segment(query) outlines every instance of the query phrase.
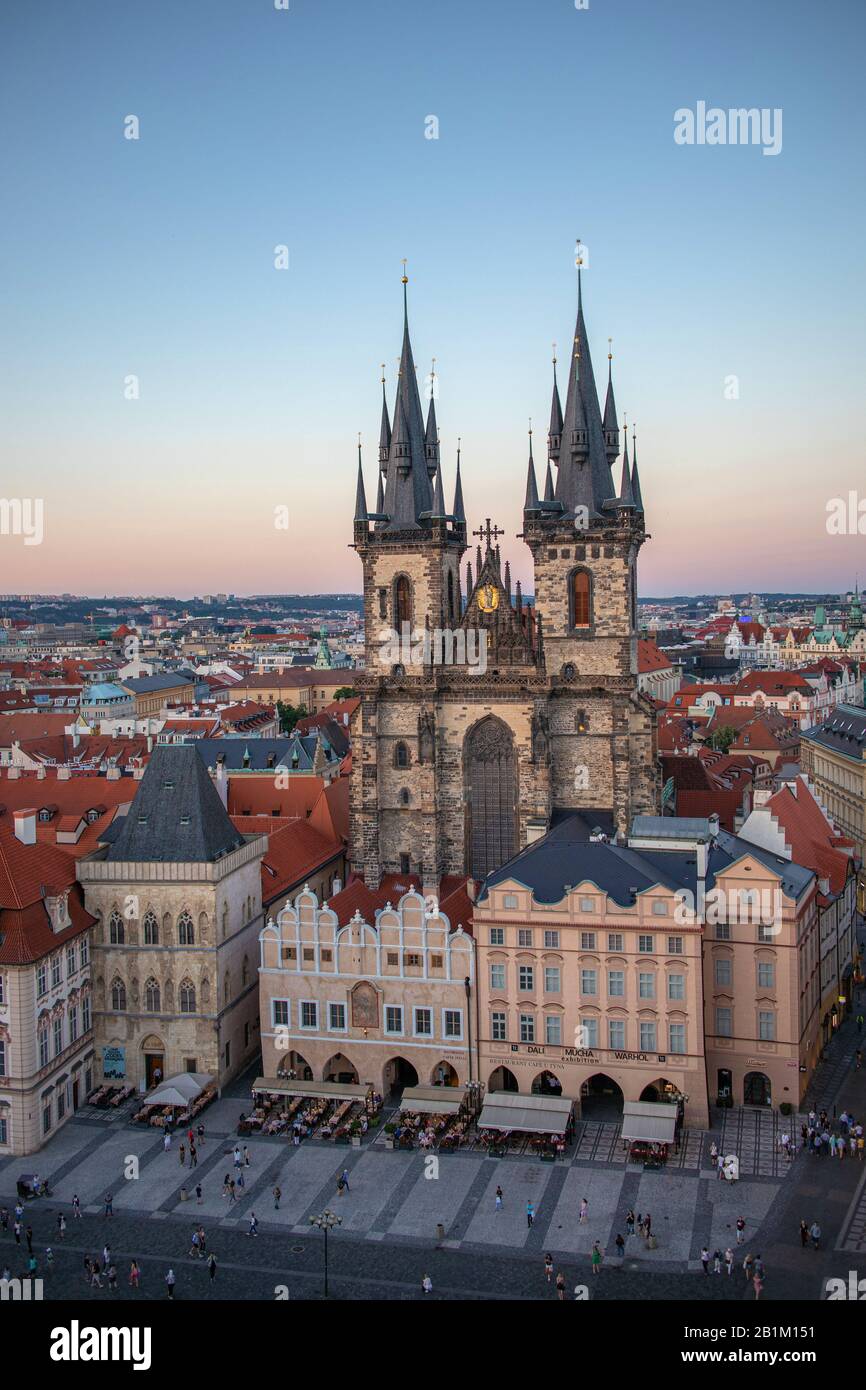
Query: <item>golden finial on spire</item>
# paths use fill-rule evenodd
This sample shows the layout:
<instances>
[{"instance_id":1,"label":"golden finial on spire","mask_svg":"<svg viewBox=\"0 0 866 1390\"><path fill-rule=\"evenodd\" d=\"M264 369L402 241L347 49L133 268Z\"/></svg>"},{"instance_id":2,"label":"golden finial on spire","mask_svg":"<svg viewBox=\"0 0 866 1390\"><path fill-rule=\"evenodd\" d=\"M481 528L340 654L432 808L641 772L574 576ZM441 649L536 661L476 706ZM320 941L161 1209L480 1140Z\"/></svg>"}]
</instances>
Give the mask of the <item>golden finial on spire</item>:
<instances>
[{"instance_id":1,"label":"golden finial on spire","mask_svg":"<svg viewBox=\"0 0 866 1390\"><path fill-rule=\"evenodd\" d=\"M583 254L581 250L581 239L577 237L575 251L575 265L579 270L583 263Z\"/></svg>"},{"instance_id":2,"label":"golden finial on spire","mask_svg":"<svg viewBox=\"0 0 866 1390\"><path fill-rule=\"evenodd\" d=\"M610 336L608 339L609 350L608 355L608 360L611 361L612 359L612 349L611 351L612 343L612 339Z\"/></svg>"},{"instance_id":3,"label":"golden finial on spire","mask_svg":"<svg viewBox=\"0 0 866 1390\"><path fill-rule=\"evenodd\" d=\"M407 259L403 258L402 260L403 270L402 282L404 285L408 283L408 277L406 273Z\"/></svg>"},{"instance_id":4,"label":"golden finial on spire","mask_svg":"<svg viewBox=\"0 0 866 1390\"><path fill-rule=\"evenodd\" d=\"M624 424L623 429L627 437L627 412L624 412Z\"/></svg>"},{"instance_id":5,"label":"golden finial on spire","mask_svg":"<svg viewBox=\"0 0 866 1390\"><path fill-rule=\"evenodd\" d=\"M529 417L529 435L531 436L533 432L532 429L532 417Z\"/></svg>"},{"instance_id":6,"label":"golden finial on spire","mask_svg":"<svg viewBox=\"0 0 866 1390\"><path fill-rule=\"evenodd\" d=\"M386 368L386 364L382 362L381 367L382 375L381 380L381 384L385 385L386 379L385 374Z\"/></svg>"},{"instance_id":7,"label":"golden finial on spire","mask_svg":"<svg viewBox=\"0 0 866 1390\"><path fill-rule=\"evenodd\" d=\"M557 362L557 345L555 341L552 343L553 355L552 361L555 366Z\"/></svg>"}]
</instances>

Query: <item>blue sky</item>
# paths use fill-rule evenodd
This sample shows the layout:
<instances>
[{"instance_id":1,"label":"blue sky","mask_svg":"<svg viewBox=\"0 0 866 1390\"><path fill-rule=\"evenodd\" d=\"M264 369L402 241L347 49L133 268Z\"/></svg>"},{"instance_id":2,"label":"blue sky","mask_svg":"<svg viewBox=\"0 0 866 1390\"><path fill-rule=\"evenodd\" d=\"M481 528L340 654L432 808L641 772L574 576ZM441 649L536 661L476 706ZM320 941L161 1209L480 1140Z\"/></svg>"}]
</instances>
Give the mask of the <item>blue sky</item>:
<instances>
[{"instance_id":1,"label":"blue sky","mask_svg":"<svg viewBox=\"0 0 866 1390\"><path fill-rule=\"evenodd\" d=\"M859 407L863 366L863 111L860 89L866 7L852 0L825 3L593 0L580 12L571 0L406 1L292 0L286 12L267 0L50 1L7 6L0 17L0 167L5 209L0 224L0 392L6 497L44 497L45 541L38 547L0 536L0 590L174 592L360 589L351 536L357 430L364 435L368 493L374 494L380 363L386 361L390 396L400 341L401 257L408 257L412 340L420 373L437 357L441 442L450 489L457 435L462 435L466 504L473 526L488 513L507 529L514 572L529 581L528 555L519 541L529 415L543 438L549 409L551 340L569 343L575 315L574 237L588 245L585 302L597 379L612 335L617 406L636 421L650 541L640 559L643 592L846 587L866 572L863 537L826 535L826 501L866 484ZM675 110L706 105L783 109L783 151L769 158L757 146L681 147L673 141ZM289 246L289 270L274 270L274 246ZM124 117L139 117L140 139L123 139ZM136 375L141 398L124 399L124 379ZM289 506L289 530L273 527L278 505ZM427 116L439 118L439 139L424 139ZM724 397L729 376L738 377L739 399Z\"/></svg>"}]
</instances>

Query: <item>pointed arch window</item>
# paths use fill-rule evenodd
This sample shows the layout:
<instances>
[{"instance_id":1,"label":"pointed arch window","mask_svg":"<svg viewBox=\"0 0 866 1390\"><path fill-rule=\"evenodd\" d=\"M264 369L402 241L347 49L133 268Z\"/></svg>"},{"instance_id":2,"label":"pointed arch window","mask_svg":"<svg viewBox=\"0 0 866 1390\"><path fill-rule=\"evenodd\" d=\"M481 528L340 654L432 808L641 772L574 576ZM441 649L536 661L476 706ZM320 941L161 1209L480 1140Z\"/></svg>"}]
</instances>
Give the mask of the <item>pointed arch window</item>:
<instances>
[{"instance_id":1,"label":"pointed arch window","mask_svg":"<svg viewBox=\"0 0 866 1390\"><path fill-rule=\"evenodd\" d=\"M144 1002L146 1011L152 1013L160 1013L161 1003L160 988L158 982L152 977L145 982L144 993Z\"/></svg>"},{"instance_id":2,"label":"pointed arch window","mask_svg":"<svg viewBox=\"0 0 866 1390\"><path fill-rule=\"evenodd\" d=\"M148 911L143 919L144 941L144 945L159 945L159 927L157 919L155 915L152 911Z\"/></svg>"},{"instance_id":3,"label":"pointed arch window","mask_svg":"<svg viewBox=\"0 0 866 1390\"><path fill-rule=\"evenodd\" d=\"M179 1007L181 1013L190 1014L196 1012L196 999L195 988L190 979L184 979L179 988Z\"/></svg>"},{"instance_id":4,"label":"pointed arch window","mask_svg":"<svg viewBox=\"0 0 866 1390\"><path fill-rule=\"evenodd\" d=\"M184 911L180 916L178 920L178 944L182 946L190 946L194 944L194 928L192 919L188 911Z\"/></svg>"},{"instance_id":5,"label":"pointed arch window","mask_svg":"<svg viewBox=\"0 0 866 1390\"><path fill-rule=\"evenodd\" d=\"M127 1005L127 996L125 984L118 977L112 982L111 993L111 1000L112 1010L116 1012L122 1012L126 1011Z\"/></svg>"},{"instance_id":6,"label":"pointed arch window","mask_svg":"<svg viewBox=\"0 0 866 1390\"><path fill-rule=\"evenodd\" d=\"M397 743L395 750L394 763L397 768L408 768L410 765L410 760L409 749L405 742L401 741Z\"/></svg>"},{"instance_id":7,"label":"pointed arch window","mask_svg":"<svg viewBox=\"0 0 866 1390\"><path fill-rule=\"evenodd\" d=\"M411 603L411 590L409 578L405 575L400 575L394 580L394 625L399 632L403 622L410 624L412 620Z\"/></svg>"},{"instance_id":8,"label":"pointed arch window","mask_svg":"<svg viewBox=\"0 0 866 1390\"><path fill-rule=\"evenodd\" d=\"M570 625L572 629L589 629L592 625L592 590L591 577L588 571L584 569L578 569L571 572L569 579L569 607Z\"/></svg>"},{"instance_id":9,"label":"pointed arch window","mask_svg":"<svg viewBox=\"0 0 866 1390\"><path fill-rule=\"evenodd\" d=\"M115 910L111 914L109 920L109 942L113 945L121 945L125 943L125 932L124 923L120 913Z\"/></svg>"},{"instance_id":10,"label":"pointed arch window","mask_svg":"<svg viewBox=\"0 0 866 1390\"><path fill-rule=\"evenodd\" d=\"M447 583L448 605L449 617L452 623L455 619L454 576L452 571L449 570L448 575Z\"/></svg>"}]
</instances>

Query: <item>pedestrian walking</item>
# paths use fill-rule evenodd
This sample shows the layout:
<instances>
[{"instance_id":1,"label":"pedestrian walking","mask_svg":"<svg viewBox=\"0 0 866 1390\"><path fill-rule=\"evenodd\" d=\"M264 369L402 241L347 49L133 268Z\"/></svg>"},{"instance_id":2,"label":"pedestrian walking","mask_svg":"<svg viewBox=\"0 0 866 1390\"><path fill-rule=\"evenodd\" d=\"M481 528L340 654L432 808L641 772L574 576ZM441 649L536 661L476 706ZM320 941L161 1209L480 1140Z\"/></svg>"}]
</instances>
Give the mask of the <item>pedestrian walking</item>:
<instances>
[{"instance_id":1,"label":"pedestrian walking","mask_svg":"<svg viewBox=\"0 0 866 1390\"><path fill-rule=\"evenodd\" d=\"M179 1156L180 1166L185 1166L185 1155L186 1153L185 1146L182 1141L179 1147Z\"/></svg>"},{"instance_id":2,"label":"pedestrian walking","mask_svg":"<svg viewBox=\"0 0 866 1390\"><path fill-rule=\"evenodd\" d=\"M103 1266L106 1267L110 1263L111 1257L111 1251L110 1247L107 1243L104 1245L102 1258Z\"/></svg>"},{"instance_id":3,"label":"pedestrian walking","mask_svg":"<svg viewBox=\"0 0 866 1390\"><path fill-rule=\"evenodd\" d=\"M80 1200L77 1194L73 1194L72 1201L73 1219L82 1219Z\"/></svg>"},{"instance_id":4,"label":"pedestrian walking","mask_svg":"<svg viewBox=\"0 0 866 1390\"><path fill-rule=\"evenodd\" d=\"M620 1258L624 1257L625 1249L625 1242L621 1234L617 1234L615 1241L615 1243L617 1254Z\"/></svg>"},{"instance_id":5,"label":"pedestrian walking","mask_svg":"<svg viewBox=\"0 0 866 1390\"><path fill-rule=\"evenodd\" d=\"M202 1257L204 1257L206 1253L207 1242L205 1230L204 1230L203 1226L199 1225L198 1230L199 1240Z\"/></svg>"},{"instance_id":6,"label":"pedestrian walking","mask_svg":"<svg viewBox=\"0 0 866 1390\"><path fill-rule=\"evenodd\" d=\"M704 1274L708 1276L709 1270L709 1263L710 1257L708 1247L702 1247L700 1258Z\"/></svg>"},{"instance_id":7,"label":"pedestrian walking","mask_svg":"<svg viewBox=\"0 0 866 1390\"><path fill-rule=\"evenodd\" d=\"M725 1162L724 1155L719 1154L717 1160L717 1180L722 1180L724 1177L724 1164Z\"/></svg>"},{"instance_id":8,"label":"pedestrian walking","mask_svg":"<svg viewBox=\"0 0 866 1390\"><path fill-rule=\"evenodd\" d=\"M761 1276L756 1273L753 1279L753 1284L756 1301L759 1299L763 1288L763 1280Z\"/></svg>"},{"instance_id":9,"label":"pedestrian walking","mask_svg":"<svg viewBox=\"0 0 866 1390\"><path fill-rule=\"evenodd\" d=\"M65 1239L66 1225L66 1219L64 1214L60 1213L57 1221L59 1237L61 1241Z\"/></svg>"},{"instance_id":10,"label":"pedestrian walking","mask_svg":"<svg viewBox=\"0 0 866 1390\"><path fill-rule=\"evenodd\" d=\"M166 1153L170 1150L171 1144L171 1135L169 1131L166 1131L164 1135L163 1146Z\"/></svg>"},{"instance_id":11,"label":"pedestrian walking","mask_svg":"<svg viewBox=\"0 0 866 1390\"><path fill-rule=\"evenodd\" d=\"M50 1274L53 1267L54 1257L52 1248L50 1246L46 1248L46 1260L47 1272Z\"/></svg>"},{"instance_id":12,"label":"pedestrian walking","mask_svg":"<svg viewBox=\"0 0 866 1390\"><path fill-rule=\"evenodd\" d=\"M809 1233L811 1237L814 1249L818 1250L821 1234L821 1229L816 1220L811 1226Z\"/></svg>"},{"instance_id":13,"label":"pedestrian walking","mask_svg":"<svg viewBox=\"0 0 866 1390\"><path fill-rule=\"evenodd\" d=\"M754 1267L754 1258L751 1253L748 1253L743 1262L743 1270L748 1281L752 1278Z\"/></svg>"},{"instance_id":14,"label":"pedestrian walking","mask_svg":"<svg viewBox=\"0 0 866 1390\"><path fill-rule=\"evenodd\" d=\"M734 1254L732 1249L728 1247L725 1252L724 1256L728 1277L732 1276L734 1264Z\"/></svg>"},{"instance_id":15,"label":"pedestrian walking","mask_svg":"<svg viewBox=\"0 0 866 1390\"><path fill-rule=\"evenodd\" d=\"M229 1204L231 1205L235 1203L237 1199L236 1196L236 1186L234 1180L231 1180L229 1184Z\"/></svg>"},{"instance_id":16,"label":"pedestrian walking","mask_svg":"<svg viewBox=\"0 0 866 1390\"><path fill-rule=\"evenodd\" d=\"M13 1232L16 1245L20 1246L21 1242L22 1226L21 1221L15 1220L13 1227Z\"/></svg>"},{"instance_id":17,"label":"pedestrian walking","mask_svg":"<svg viewBox=\"0 0 866 1390\"><path fill-rule=\"evenodd\" d=\"M807 1248L809 1237L809 1231L806 1221L801 1219L799 1231L801 1243L801 1248Z\"/></svg>"},{"instance_id":18,"label":"pedestrian walking","mask_svg":"<svg viewBox=\"0 0 866 1390\"><path fill-rule=\"evenodd\" d=\"M240 1168L242 1160L240 1148L236 1144L234 1151L234 1165L236 1169Z\"/></svg>"},{"instance_id":19,"label":"pedestrian walking","mask_svg":"<svg viewBox=\"0 0 866 1390\"><path fill-rule=\"evenodd\" d=\"M243 1169L241 1168L237 1170L237 1176L236 1183L238 1189L243 1190L245 1187L245 1181Z\"/></svg>"},{"instance_id":20,"label":"pedestrian walking","mask_svg":"<svg viewBox=\"0 0 866 1390\"><path fill-rule=\"evenodd\" d=\"M859 1013L856 1020L857 1024L858 1034L863 1032L862 1031L864 1021L864 1017L862 1013Z\"/></svg>"},{"instance_id":21,"label":"pedestrian walking","mask_svg":"<svg viewBox=\"0 0 866 1390\"><path fill-rule=\"evenodd\" d=\"M344 1167L341 1175L344 1185L346 1191L350 1191L349 1174L348 1169Z\"/></svg>"},{"instance_id":22,"label":"pedestrian walking","mask_svg":"<svg viewBox=\"0 0 866 1390\"><path fill-rule=\"evenodd\" d=\"M425 1295L431 1292L433 1287L429 1274L425 1274L423 1277L421 1282L422 1290Z\"/></svg>"},{"instance_id":23,"label":"pedestrian walking","mask_svg":"<svg viewBox=\"0 0 866 1390\"><path fill-rule=\"evenodd\" d=\"M135 1259L131 1261L128 1279L129 1286L137 1289L139 1287L140 1275L140 1269Z\"/></svg>"},{"instance_id":24,"label":"pedestrian walking","mask_svg":"<svg viewBox=\"0 0 866 1390\"><path fill-rule=\"evenodd\" d=\"M279 1210L279 1206L281 1195L281 1188L277 1185L273 1188L274 1206L274 1210Z\"/></svg>"},{"instance_id":25,"label":"pedestrian walking","mask_svg":"<svg viewBox=\"0 0 866 1390\"><path fill-rule=\"evenodd\" d=\"M526 1205L526 1213L527 1227L531 1229L534 1219L534 1207L531 1200L527 1200Z\"/></svg>"},{"instance_id":26,"label":"pedestrian walking","mask_svg":"<svg viewBox=\"0 0 866 1390\"><path fill-rule=\"evenodd\" d=\"M635 1235L635 1212L630 1208L627 1213L625 1218L626 1230L627 1235Z\"/></svg>"},{"instance_id":27,"label":"pedestrian walking","mask_svg":"<svg viewBox=\"0 0 866 1390\"><path fill-rule=\"evenodd\" d=\"M217 1268L217 1260L215 1255L212 1251L208 1258L207 1262L210 1280L212 1284L216 1276Z\"/></svg>"},{"instance_id":28,"label":"pedestrian walking","mask_svg":"<svg viewBox=\"0 0 866 1390\"><path fill-rule=\"evenodd\" d=\"M721 1268L722 1258L720 1250L716 1249L713 1254L714 1268L714 1274L719 1275L721 1274Z\"/></svg>"},{"instance_id":29,"label":"pedestrian walking","mask_svg":"<svg viewBox=\"0 0 866 1390\"><path fill-rule=\"evenodd\" d=\"M32 1279L36 1277L38 1268L38 1264L36 1256L31 1253L28 1262L28 1277Z\"/></svg>"},{"instance_id":30,"label":"pedestrian walking","mask_svg":"<svg viewBox=\"0 0 866 1390\"><path fill-rule=\"evenodd\" d=\"M503 1195L501 1186L497 1186L495 1196L495 1210L497 1211L502 1209L503 1203Z\"/></svg>"},{"instance_id":31,"label":"pedestrian walking","mask_svg":"<svg viewBox=\"0 0 866 1390\"><path fill-rule=\"evenodd\" d=\"M579 1224L586 1224L588 1213L588 1202L585 1197L581 1199L579 1213Z\"/></svg>"},{"instance_id":32,"label":"pedestrian walking","mask_svg":"<svg viewBox=\"0 0 866 1390\"><path fill-rule=\"evenodd\" d=\"M344 1194L346 1187L346 1183L344 1178L342 1174L341 1174L337 1182L337 1188L338 1194L342 1197Z\"/></svg>"},{"instance_id":33,"label":"pedestrian walking","mask_svg":"<svg viewBox=\"0 0 866 1390\"><path fill-rule=\"evenodd\" d=\"M247 1145L243 1145L243 1162L244 1166L250 1166L251 1162L250 1154Z\"/></svg>"},{"instance_id":34,"label":"pedestrian walking","mask_svg":"<svg viewBox=\"0 0 866 1390\"><path fill-rule=\"evenodd\" d=\"M109 1290L117 1291L117 1273L115 1264L111 1263L107 1271L107 1285Z\"/></svg>"},{"instance_id":35,"label":"pedestrian walking","mask_svg":"<svg viewBox=\"0 0 866 1390\"><path fill-rule=\"evenodd\" d=\"M190 1162L190 1167L193 1168L197 1166L198 1158L197 1150L193 1144L191 1143L189 1152Z\"/></svg>"},{"instance_id":36,"label":"pedestrian walking","mask_svg":"<svg viewBox=\"0 0 866 1390\"><path fill-rule=\"evenodd\" d=\"M558 1299L561 1301L565 1301L565 1279L563 1273L559 1272L556 1277L555 1281Z\"/></svg>"},{"instance_id":37,"label":"pedestrian walking","mask_svg":"<svg viewBox=\"0 0 866 1390\"><path fill-rule=\"evenodd\" d=\"M113 1218L113 1194L109 1192L105 1194L104 1205L104 1216L107 1218Z\"/></svg>"},{"instance_id":38,"label":"pedestrian walking","mask_svg":"<svg viewBox=\"0 0 866 1390\"><path fill-rule=\"evenodd\" d=\"M19 1200L16 1204L14 1211L16 1220L23 1223L24 1211L23 1206Z\"/></svg>"},{"instance_id":39,"label":"pedestrian walking","mask_svg":"<svg viewBox=\"0 0 866 1390\"><path fill-rule=\"evenodd\" d=\"M553 1259L552 1254L547 1253L544 1258L544 1266L547 1282L550 1283L553 1275Z\"/></svg>"},{"instance_id":40,"label":"pedestrian walking","mask_svg":"<svg viewBox=\"0 0 866 1390\"><path fill-rule=\"evenodd\" d=\"M89 1255L85 1255L83 1261L85 1281L88 1285L90 1283L92 1274L92 1262Z\"/></svg>"},{"instance_id":41,"label":"pedestrian walking","mask_svg":"<svg viewBox=\"0 0 866 1390\"><path fill-rule=\"evenodd\" d=\"M646 1239L649 1239L651 1232L651 1215L649 1211L644 1215L644 1232Z\"/></svg>"},{"instance_id":42,"label":"pedestrian walking","mask_svg":"<svg viewBox=\"0 0 866 1390\"><path fill-rule=\"evenodd\" d=\"M599 1242L597 1240L593 1245L591 1253L591 1267L593 1275L597 1275L600 1271L603 1258L603 1253L600 1248Z\"/></svg>"},{"instance_id":43,"label":"pedestrian walking","mask_svg":"<svg viewBox=\"0 0 866 1390\"><path fill-rule=\"evenodd\" d=\"M744 1243L745 1220L741 1216L736 1221L736 1242L738 1246Z\"/></svg>"},{"instance_id":44,"label":"pedestrian walking","mask_svg":"<svg viewBox=\"0 0 866 1390\"><path fill-rule=\"evenodd\" d=\"M25 1231L25 1236L28 1250L28 1254L33 1254L32 1245L33 1235L32 1226L28 1224Z\"/></svg>"},{"instance_id":45,"label":"pedestrian walking","mask_svg":"<svg viewBox=\"0 0 866 1390\"><path fill-rule=\"evenodd\" d=\"M251 1212L249 1220L249 1226L248 1235L253 1236L258 1236L258 1223L254 1212Z\"/></svg>"},{"instance_id":46,"label":"pedestrian walking","mask_svg":"<svg viewBox=\"0 0 866 1390\"><path fill-rule=\"evenodd\" d=\"M196 1194L196 1198L197 1204L201 1205L203 1200L202 1195L202 1187L201 1183L197 1183L195 1190Z\"/></svg>"},{"instance_id":47,"label":"pedestrian walking","mask_svg":"<svg viewBox=\"0 0 866 1390\"><path fill-rule=\"evenodd\" d=\"M95 1259L91 1261L90 1269L91 1273L91 1286L101 1288L103 1287L100 1276L100 1265L98 1260Z\"/></svg>"},{"instance_id":48,"label":"pedestrian walking","mask_svg":"<svg viewBox=\"0 0 866 1390\"><path fill-rule=\"evenodd\" d=\"M4 1207L0 1207L0 1229L4 1232L8 1231L9 1215L8 1208Z\"/></svg>"},{"instance_id":49,"label":"pedestrian walking","mask_svg":"<svg viewBox=\"0 0 866 1390\"><path fill-rule=\"evenodd\" d=\"M173 1300L174 1296L174 1290L176 1279L173 1269L170 1268L165 1277L168 1297Z\"/></svg>"},{"instance_id":50,"label":"pedestrian walking","mask_svg":"<svg viewBox=\"0 0 866 1390\"><path fill-rule=\"evenodd\" d=\"M716 1161L718 1157L718 1147L715 1141L712 1141L710 1148L710 1155L713 1166L716 1166Z\"/></svg>"},{"instance_id":51,"label":"pedestrian walking","mask_svg":"<svg viewBox=\"0 0 866 1390\"><path fill-rule=\"evenodd\" d=\"M197 1137L199 1142L199 1146L203 1146L205 1139L205 1128L203 1123L200 1123L197 1129Z\"/></svg>"},{"instance_id":52,"label":"pedestrian walking","mask_svg":"<svg viewBox=\"0 0 866 1390\"><path fill-rule=\"evenodd\" d=\"M200 1240L198 1230L194 1230L191 1239L191 1246L189 1252L189 1257L197 1259L201 1257Z\"/></svg>"},{"instance_id":53,"label":"pedestrian walking","mask_svg":"<svg viewBox=\"0 0 866 1390\"><path fill-rule=\"evenodd\" d=\"M190 1148L192 1149L194 1142L194 1131L191 1125L187 1132L187 1138Z\"/></svg>"}]
</instances>

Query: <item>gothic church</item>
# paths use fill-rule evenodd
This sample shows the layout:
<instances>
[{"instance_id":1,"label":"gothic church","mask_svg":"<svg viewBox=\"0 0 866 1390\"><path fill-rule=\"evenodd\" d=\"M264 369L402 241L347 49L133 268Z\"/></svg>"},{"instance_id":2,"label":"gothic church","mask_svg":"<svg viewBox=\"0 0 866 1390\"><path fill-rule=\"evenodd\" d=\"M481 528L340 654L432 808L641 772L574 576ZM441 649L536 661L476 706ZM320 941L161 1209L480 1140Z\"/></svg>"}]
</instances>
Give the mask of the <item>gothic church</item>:
<instances>
[{"instance_id":1,"label":"gothic church","mask_svg":"<svg viewBox=\"0 0 866 1390\"><path fill-rule=\"evenodd\" d=\"M364 566L365 668L355 680L362 701L354 719L351 785L351 866L374 888L385 873L418 873L426 892L436 892L443 876L469 874L479 883L526 844L544 834L560 813L577 808L596 813L613 832L625 832L633 815L657 813L659 800L654 707L637 689L636 561L647 534L636 457L624 435L619 493L611 472L621 450L610 367L604 411L600 408L586 330L578 270L578 308L563 411L555 363L545 482L540 494L530 441L522 537L534 563L534 604L527 603L500 560L498 526L478 527L474 562L461 567L469 545L458 454L453 506L445 504L434 397L424 418L409 335L405 275L403 341L395 404L390 418L383 386L376 511L368 510L359 450L353 544ZM416 639L395 652L394 634Z\"/></svg>"}]
</instances>

